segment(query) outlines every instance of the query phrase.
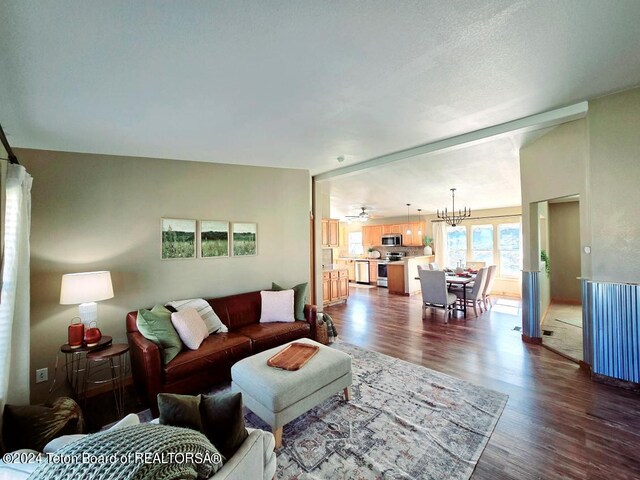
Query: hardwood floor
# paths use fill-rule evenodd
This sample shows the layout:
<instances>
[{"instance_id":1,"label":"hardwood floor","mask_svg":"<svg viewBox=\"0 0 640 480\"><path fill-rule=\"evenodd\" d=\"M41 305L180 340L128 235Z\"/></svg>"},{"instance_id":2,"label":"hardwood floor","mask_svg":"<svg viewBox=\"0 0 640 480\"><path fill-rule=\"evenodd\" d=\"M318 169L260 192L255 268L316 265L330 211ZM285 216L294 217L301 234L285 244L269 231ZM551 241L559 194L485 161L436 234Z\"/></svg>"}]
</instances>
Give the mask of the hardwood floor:
<instances>
[{"instance_id":1,"label":"hardwood floor","mask_svg":"<svg viewBox=\"0 0 640 480\"><path fill-rule=\"evenodd\" d=\"M472 479L640 479L640 394L594 382L576 364L541 346L525 344L514 327L522 325L519 301L500 297L492 310L475 319L472 310L466 321L457 317L445 324L443 311L427 312L426 320L421 319L420 296L405 297L389 295L385 289L368 289L351 289L348 303L324 308L334 319L341 340L418 364L508 394L509 400L492 436L475 469Z\"/></svg>"}]
</instances>

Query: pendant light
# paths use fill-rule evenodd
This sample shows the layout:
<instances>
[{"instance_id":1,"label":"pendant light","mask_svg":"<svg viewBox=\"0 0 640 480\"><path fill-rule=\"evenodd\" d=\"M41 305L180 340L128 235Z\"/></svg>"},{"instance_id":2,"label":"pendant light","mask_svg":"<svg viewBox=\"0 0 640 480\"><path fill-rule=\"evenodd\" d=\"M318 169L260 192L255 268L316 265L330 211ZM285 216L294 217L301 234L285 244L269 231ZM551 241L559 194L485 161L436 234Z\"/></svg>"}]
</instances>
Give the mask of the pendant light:
<instances>
[{"instance_id":1,"label":"pendant light","mask_svg":"<svg viewBox=\"0 0 640 480\"><path fill-rule=\"evenodd\" d=\"M459 225L465 218L469 218L471 215L471 209L464 206L464 210L459 209L457 213L455 210L455 194L456 188L451 188L452 204L452 210L450 215L446 207L443 211L437 210L437 217L453 227Z\"/></svg>"},{"instance_id":2,"label":"pendant light","mask_svg":"<svg viewBox=\"0 0 640 480\"><path fill-rule=\"evenodd\" d=\"M422 237L421 220L421 210L423 210L419 208L417 209L418 213L418 230L417 235L420 237Z\"/></svg>"},{"instance_id":3,"label":"pendant light","mask_svg":"<svg viewBox=\"0 0 640 480\"><path fill-rule=\"evenodd\" d=\"M407 226L406 235L411 235L410 223L409 214L410 216L409 209L411 204L409 203L407 203Z\"/></svg>"}]
</instances>

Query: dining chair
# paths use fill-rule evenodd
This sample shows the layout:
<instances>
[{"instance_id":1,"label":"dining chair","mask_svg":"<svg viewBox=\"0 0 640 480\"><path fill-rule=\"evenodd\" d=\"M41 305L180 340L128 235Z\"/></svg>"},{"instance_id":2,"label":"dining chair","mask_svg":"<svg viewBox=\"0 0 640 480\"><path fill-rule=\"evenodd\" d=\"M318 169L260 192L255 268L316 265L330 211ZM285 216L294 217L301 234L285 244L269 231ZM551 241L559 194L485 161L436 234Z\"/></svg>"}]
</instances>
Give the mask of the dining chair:
<instances>
[{"instance_id":1,"label":"dining chair","mask_svg":"<svg viewBox=\"0 0 640 480\"><path fill-rule=\"evenodd\" d=\"M430 263L429 264L429 269L433 271L437 271L439 270L439 266L438 266L437 262L432 262Z\"/></svg>"},{"instance_id":2,"label":"dining chair","mask_svg":"<svg viewBox=\"0 0 640 480\"><path fill-rule=\"evenodd\" d=\"M496 277L496 269L497 269L496 265L491 265L488 267L488 272L487 279L485 283L484 290L482 295L483 301L485 305L485 308L491 308L493 305L490 299L493 287Z\"/></svg>"},{"instance_id":3,"label":"dining chair","mask_svg":"<svg viewBox=\"0 0 640 480\"><path fill-rule=\"evenodd\" d=\"M447 292L446 277L445 271L436 271L420 268L418 269L421 287L422 299L422 318L426 318L426 311L427 307L432 308L439 308L444 310L448 315L445 316L445 324L448 320L448 317L455 307L457 300L457 295Z\"/></svg>"},{"instance_id":4,"label":"dining chair","mask_svg":"<svg viewBox=\"0 0 640 480\"><path fill-rule=\"evenodd\" d=\"M467 306L473 306L475 315L478 316L477 306L480 306L481 312L484 299L483 295L486 283L488 268L484 267L479 269L471 289L467 291L466 298ZM461 303L465 300L458 296L458 301Z\"/></svg>"}]
</instances>

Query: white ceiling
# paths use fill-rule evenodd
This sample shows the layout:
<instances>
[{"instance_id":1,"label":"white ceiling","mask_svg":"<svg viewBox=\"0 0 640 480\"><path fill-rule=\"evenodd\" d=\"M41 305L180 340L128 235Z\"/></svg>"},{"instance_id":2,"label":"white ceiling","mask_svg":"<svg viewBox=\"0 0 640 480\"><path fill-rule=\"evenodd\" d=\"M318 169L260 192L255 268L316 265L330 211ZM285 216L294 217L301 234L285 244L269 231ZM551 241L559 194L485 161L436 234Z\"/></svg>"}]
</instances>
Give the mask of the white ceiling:
<instances>
[{"instance_id":1,"label":"white ceiling","mask_svg":"<svg viewBox=\"0 0 640 480\"><path fill-rule=\"evenodd\" d=\"M345 156L343 166L388 153L486 127L640 84L640 0L531 0L387 1L236 1L232 2L153 0L52 0L44 2L0 1L0 120L13 146L70 151L103 153L309 169L314 174L338 168L337 156ZM466 177L497 158L508 182L514 181L517 166L508 167L508 146L498 144L495 150L475 149L444 163L459 173L424 191L438 191L437 206L443 206L450 186L458 186L460 196L476 196L477 176ZM420 173L444 175L416 160L398 167L420 183ZM516 195L511 187L497 193L489 204L512 202ZM425 192L405 201L435 205ZM363 193L349 199L350 204L376 200Z\"/></svg>"}]
</instances>

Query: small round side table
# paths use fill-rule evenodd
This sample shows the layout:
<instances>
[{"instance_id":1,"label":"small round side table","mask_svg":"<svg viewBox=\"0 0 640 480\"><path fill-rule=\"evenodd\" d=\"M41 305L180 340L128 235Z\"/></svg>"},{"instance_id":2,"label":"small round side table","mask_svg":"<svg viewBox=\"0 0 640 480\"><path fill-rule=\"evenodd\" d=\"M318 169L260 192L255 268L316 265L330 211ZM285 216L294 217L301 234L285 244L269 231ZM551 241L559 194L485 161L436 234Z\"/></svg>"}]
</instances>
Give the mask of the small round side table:
<instances>
[{"instance_id":1,"label":"small round side table","mask_svg":"<svg viewBox=\"0 0 640 480\"><path fill-rule=\"evenodd\" d=\"M86 373L86 355L90 352L110 346L112 343L112 336L103 336L97 345L92 347L87 347L84 343L82 347L74 348L70 347L69 344L63 344L60 348L60 353L64 354L65 358L65 371L67 382L71 387L75 396L80 402L84 401L84 396L86 392L81 388L85 385ZM57 355L54 374L54 381L49 393L53 391L57 377L58 367L58 357Z\"/></svg>"},{"instance_id":2,"label":"small round side table","mask_svg":"<svg viewBox=\"0 0 640 480\"><path fill-rule=\"evenodd\" d=\"M83 391L87 392L87 384L101 384L111 382L116 408L119 418L122 418L124 414L124 380L127 373L127 355L129 348L129 344L112 344L114 345L87 353L86 358L86 370L85 383ZM91 375L103 370L107 366L110 371L110 378L102 380L91 380Z\"/></svg>"}]
</instances>

